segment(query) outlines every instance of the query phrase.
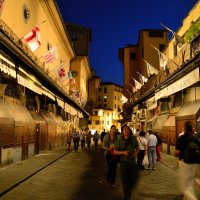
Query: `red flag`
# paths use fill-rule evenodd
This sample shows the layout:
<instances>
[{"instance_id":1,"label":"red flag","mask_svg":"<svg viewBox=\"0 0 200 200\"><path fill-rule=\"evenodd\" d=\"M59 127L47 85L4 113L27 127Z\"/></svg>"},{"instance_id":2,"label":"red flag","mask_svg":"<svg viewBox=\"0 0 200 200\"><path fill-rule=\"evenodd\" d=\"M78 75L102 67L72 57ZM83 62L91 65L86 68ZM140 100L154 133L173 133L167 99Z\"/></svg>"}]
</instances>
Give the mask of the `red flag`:
<instances>
[{"instance_id":1,"label":"red flag","mask_svg":"<svg viewBox=\"0 0 200 200\"><path fill-rule=\"evenodd\" d=\"M41 44L41 42L40 31L38 27L35 27L32 31L25 35L24 38L32 52L33 52L39 48Z\"/></svg>"},{"instance_id":2,"label":"red flag","mask_svg":"<svg viewBox=\"0 0 200 200\"><path fill-rule=\"evenodd\" d=\"M54 61L54 60L58 58L57 49L58 48L54 47L50 49L43 57L43 58L45 62L46 63L50 63Z\"/></svg>"},{"instance_id":3,"label":"red flag","mask_svg":"<svg viewBox=\"0 0 200 200\"><path fill-rule=\"evenodd\" d=\"M65 67L66 69L65 63L64 62L60 63L57 67L55 67L52 71L55 76L60 82L61 83L63 83L66 79L67 81L67 73Z\"/></svg>"}]
</instances>

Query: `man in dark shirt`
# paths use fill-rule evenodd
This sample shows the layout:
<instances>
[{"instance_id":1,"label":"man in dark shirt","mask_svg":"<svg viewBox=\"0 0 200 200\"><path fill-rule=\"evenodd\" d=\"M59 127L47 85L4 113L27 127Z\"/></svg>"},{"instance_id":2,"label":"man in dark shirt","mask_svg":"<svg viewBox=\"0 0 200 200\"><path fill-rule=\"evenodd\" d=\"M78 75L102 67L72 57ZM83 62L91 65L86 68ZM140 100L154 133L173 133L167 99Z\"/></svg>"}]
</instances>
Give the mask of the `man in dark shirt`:
<instances>
[{"instance_id":1,"label":"man in dark shirt","mask_svg":"<svg viewBox=\"0 0 200 200\"><path fill-rule=\"evenodd\" d=\"M190 121L186 121L184 125L184 134L179 137L177 142L176 147L175 155L179 157L179 183L180 189L184 195L184 199L192 199L196 200L200 199L199 188L198 184L200 181L200 164L196 163L191 163L187 157L185 151L190 141L191 142L198 142L197 136L193 133L193 129L192 122Z\"/></svg>"}]
</instances>

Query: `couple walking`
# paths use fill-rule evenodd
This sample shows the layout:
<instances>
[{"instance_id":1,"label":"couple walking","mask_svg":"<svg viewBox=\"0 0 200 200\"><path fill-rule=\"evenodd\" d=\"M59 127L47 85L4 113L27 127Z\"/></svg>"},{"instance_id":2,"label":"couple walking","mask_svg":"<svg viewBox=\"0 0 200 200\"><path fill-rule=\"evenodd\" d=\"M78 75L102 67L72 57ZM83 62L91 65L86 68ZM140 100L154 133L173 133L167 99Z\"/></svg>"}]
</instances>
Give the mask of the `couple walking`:
<instances>
[{"instance_id":1,"label":"couple walking","mask_svg":"<svg viewBox=\"0 0 200 200\"><path fill-rule=\"evenodd\" d=\"M121 131L122 129L122 134L117 136L116 132L116 128L114 124L113 126L112 124L110 132L108 135L104 136L103 143L103 147L105 150L105 155L108 167L108 174L107 179L109 183L110 183L112 188L115 188L115 185L116 171L118 160L120 163L121 179L122 183L122 187L124 196L124 200L130 200L131 198L132 190L136 184L139 176L138 169L136 161L137 153L138 155L139 149L138 144L135 136L132 136L130 128L126 125L122 126Z\"/></svg>"}]
</instances>

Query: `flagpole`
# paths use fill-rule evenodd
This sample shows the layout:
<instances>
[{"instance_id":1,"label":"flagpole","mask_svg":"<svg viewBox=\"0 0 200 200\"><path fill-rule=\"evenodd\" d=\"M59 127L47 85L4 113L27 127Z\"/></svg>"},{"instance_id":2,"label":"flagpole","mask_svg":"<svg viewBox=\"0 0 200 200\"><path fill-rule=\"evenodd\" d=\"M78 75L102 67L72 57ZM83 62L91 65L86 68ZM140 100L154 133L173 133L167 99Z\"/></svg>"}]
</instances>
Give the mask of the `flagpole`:
<instances>
[{"instance_id":1,"label":"flagpole","mask_svg":"<svg viewBox=\"0 0 200 200\"><path fill-rule=\"evenodd\" d=\"M34 27L38 27L47 21L48 20L45 20L43 21ZM21 37L18 41L22 40L24 37L25 36ZM29 30L28 33L30 32ZM31 28L31 30L32 30L32 29Z\"/></svg>"}]
</instances>

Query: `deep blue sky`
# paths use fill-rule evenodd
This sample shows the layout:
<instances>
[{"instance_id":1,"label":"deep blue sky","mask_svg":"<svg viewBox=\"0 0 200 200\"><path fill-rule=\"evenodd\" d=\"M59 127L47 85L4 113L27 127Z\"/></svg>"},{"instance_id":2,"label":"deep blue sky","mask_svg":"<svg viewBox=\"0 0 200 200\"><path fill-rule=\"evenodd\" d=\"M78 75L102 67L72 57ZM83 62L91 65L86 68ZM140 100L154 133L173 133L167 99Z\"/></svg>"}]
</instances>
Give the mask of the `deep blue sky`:
<instances>
[{"instance_id":1,"label":"deep blue sky","mask_svg":"<svg viewBox=\"0 0 200 200\"><path fill-rule=\"evenodd\" d=\"M159 24L162 23L175 31L182 25L182 20L186 17L188 13L198 0L124 0L57 0L58 5L59 7L64 21L83 26L92 29L92 41L90 44L90 53L89 58L90 62L90 66L96 70L96 74L101 77L103 81L107 81L122 85L123 85L123 66L118 58L118 49L127 45L125 44L137 44L139 29L155 29L164 28Z\"/></svg>"}]
</instances>

